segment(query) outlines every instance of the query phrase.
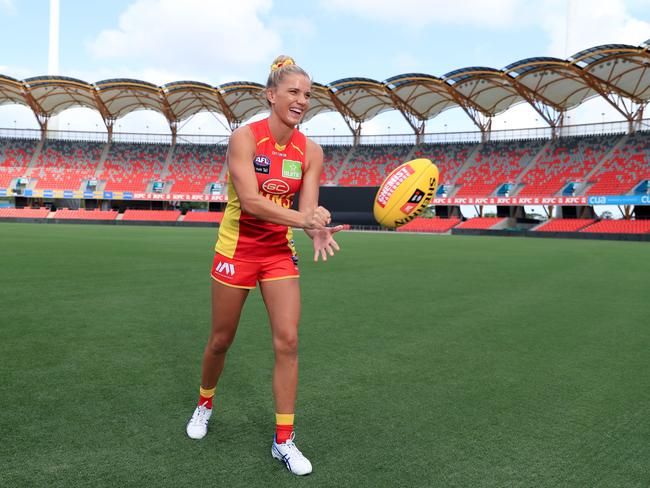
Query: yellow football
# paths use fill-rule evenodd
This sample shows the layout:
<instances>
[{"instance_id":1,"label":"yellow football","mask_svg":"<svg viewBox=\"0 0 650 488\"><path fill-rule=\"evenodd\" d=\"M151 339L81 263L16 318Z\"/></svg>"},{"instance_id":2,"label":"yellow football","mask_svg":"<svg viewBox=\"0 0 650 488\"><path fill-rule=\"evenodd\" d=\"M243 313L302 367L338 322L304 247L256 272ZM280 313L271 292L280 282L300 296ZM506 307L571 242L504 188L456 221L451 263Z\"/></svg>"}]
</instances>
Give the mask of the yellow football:
<instances>
[{"instance_id":1,"label":"yellow football","mask_svg":"<svg viewBox=\"0 0 650 488\"><path fill-rule=\"evenodd\" d=\"M435 194L438 185L439 173L437 166L428 159L421 158L406 162L394 169L386 178L380 187L374 201L373 213L375 218L380 225L391 228L401 226L412 220L424 210Z\"/></svg>"}]
</instances>

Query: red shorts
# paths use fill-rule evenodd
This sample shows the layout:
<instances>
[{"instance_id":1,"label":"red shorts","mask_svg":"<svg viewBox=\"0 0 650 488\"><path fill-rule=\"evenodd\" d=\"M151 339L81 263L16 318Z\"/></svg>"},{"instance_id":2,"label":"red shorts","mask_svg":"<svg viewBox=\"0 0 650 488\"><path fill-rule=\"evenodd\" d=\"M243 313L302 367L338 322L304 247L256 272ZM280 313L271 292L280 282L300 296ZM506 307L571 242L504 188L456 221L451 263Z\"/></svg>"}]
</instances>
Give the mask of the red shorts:
<instances>
[{"instance_id":1,"label":"red shorts","mask_svg":"<svg viewBox=\"0 0 650 488\"><path fill-rule=\"evenodd\" d=\"M225 285L237 288L254 289L257 281L269 281L299 277L299 272L298 267L292 256L288 255L269 261L245 261L228 258L217 252L215 255L211 272L212 278Z\"/></svg>"}]
</instances>

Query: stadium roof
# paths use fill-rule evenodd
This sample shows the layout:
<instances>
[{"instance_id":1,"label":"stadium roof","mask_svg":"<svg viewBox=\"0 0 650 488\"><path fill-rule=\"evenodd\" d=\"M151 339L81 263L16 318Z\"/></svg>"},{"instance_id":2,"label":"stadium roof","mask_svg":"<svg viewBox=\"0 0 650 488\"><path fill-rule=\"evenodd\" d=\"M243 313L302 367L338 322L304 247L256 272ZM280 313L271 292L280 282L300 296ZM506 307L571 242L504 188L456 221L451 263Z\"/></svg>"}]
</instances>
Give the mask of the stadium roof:
<instances>
[{"instance_id":1,"label":"stadium roof","mask_svg":"<svg viewBox=\"0 0 650 488\"><path fill-rule=\"evenodd\" d=\"M501 69L486 67L471 67L454 70L441 77L419 73L410 73L393 76L382 82L364 77L345 78L326 84L313 82L311 104L304 121L325 112L339 112L355 135L360 133L361 123L389 110L399 110L418 134L424 133L424 122L451 108L461 107L483 131L489 131L491 118L522 102L530 103L553 128L563 124L563 113L598 95L605 99L630 121L639 120L650 98L650 39L639 46L612 44L598 46L584 50L565 60L551 57L537 57L520 60ZM238 81L215 86L196 81L178 81L159 86L141 80L113 79L91 83L63 76L42 76L19 80L0 74L0 105L13 103L26 105L32 109L44 130L49 118L77 105L99 111L111 133L115 120L137 110L154 110L166 116L174 135L178 123L202 111L217 113L225 116L232 129L255 115L269 111L262 85L247 81Z\"/></svg>"}]
</instances>

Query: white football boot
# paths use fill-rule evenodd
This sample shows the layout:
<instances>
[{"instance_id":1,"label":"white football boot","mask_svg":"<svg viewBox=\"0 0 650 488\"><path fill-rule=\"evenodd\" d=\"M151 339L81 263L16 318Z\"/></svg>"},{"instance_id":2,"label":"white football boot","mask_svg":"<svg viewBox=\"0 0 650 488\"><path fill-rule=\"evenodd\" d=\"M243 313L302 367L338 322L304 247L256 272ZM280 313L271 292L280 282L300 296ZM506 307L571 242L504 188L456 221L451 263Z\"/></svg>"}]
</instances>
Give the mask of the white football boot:
<instances>
[{"instance_id":1,"label":"white football boot","mask_svg":"<svg viewBox=\"0 0 650 488\"><path fill-rule=\"evenodd\" d=\"M202 439L207 433L208 422L212 413L212 409L208 408L203 405L196 406L196 408L186 427L186 431L188 436L193 439Z\"/></svg>"},{"instance_id":2,"label":"white football boot","mask_svg":"<svg viewBox=\"0 0 650 488\"><path fill-rule=\"evenodd\" d=\"M272 448L272 454L273 458L283 461L290 472L296 475L305 475L312 472L312 464L301 452L293 442L295 434L294 432L286 442L279 444L274 441Z\"/></svg>"}]
</instances>

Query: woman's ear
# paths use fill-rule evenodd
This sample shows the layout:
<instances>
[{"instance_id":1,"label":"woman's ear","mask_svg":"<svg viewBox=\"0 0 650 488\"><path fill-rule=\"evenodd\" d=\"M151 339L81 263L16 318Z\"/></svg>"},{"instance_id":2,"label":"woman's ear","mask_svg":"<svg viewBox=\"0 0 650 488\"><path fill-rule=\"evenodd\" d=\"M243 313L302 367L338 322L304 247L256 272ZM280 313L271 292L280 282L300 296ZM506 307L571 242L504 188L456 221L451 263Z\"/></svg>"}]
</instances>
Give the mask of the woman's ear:
<instances>
[{"instance_id":1,"label":"woman's ear","mask_svg":"<svg viewBox=\"0 0 650 488\"><path fill-rule=\"evenodd\" d=\"M275 96L276 94L274 89L273 88L270 88L266 89L266 96L269 103L271 104L275 103Z\"/></svg>"}]
</instances>

